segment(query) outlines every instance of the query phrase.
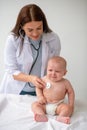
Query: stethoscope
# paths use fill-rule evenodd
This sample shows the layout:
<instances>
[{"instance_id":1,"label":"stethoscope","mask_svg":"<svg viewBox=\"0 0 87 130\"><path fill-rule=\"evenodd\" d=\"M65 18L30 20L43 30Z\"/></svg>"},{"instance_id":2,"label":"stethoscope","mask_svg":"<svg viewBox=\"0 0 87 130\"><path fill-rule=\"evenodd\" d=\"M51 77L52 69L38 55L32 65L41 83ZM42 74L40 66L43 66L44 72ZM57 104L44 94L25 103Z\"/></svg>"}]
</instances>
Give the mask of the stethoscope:
<instances>
[{"instance_id":1,"label":"stethoscope","mask_svg":"<svg viewBox=\"0 0 87 130\"><path fill-rule=\"evenodd\" d=\"M42 41L40 39L39 46L37 49L32 43L31 46L36 50L37 54L36 57L33 63L29 72L29 76L30 75L33 68L36 62L39 55L39 51L41 44ZM21 32L21 28L19 31L19 33L21 38L24 39L24 37ZM31 82L28 82L29 87L34 88L34 86L29 83Z\"/></svg>"},{"instance_id":2,"label":"stethoscope","mask_svg":"<svg viewBox=\"0 0 87 130\"><path fill-rule=\"evenodd\" d=\"M39 51L41 44L42 41L40 41L39 46L37 49L32 43L31 46L36 50L37 54L36 57L33 63L29 72L29 76L30 75L33 68L36 62L39 55ZM32 83L28 82L29 87L34 88L34 86L30 84Z\"/></svg>"}]
</instances>

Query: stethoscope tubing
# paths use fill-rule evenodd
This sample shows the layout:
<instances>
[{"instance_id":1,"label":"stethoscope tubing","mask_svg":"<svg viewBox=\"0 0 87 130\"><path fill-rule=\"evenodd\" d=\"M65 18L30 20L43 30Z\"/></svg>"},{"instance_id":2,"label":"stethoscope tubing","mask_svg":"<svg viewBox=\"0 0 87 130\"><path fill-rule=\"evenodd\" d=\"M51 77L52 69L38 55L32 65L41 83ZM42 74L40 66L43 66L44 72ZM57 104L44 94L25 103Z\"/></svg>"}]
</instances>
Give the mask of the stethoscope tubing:
<instances>
[{"instance_id":1,"label":"stethoscope tubing","mask_svg":"<svg viewBox=\"0 0 87 130\"><path fill-rule=\"evenodd\" d=\"M35 59L33 63L29 72L29 76L30 75L33 68L36 62L39 55L39 50L41 45L41 41L39 44L39 47L38 48L34 48L36 47L32 44L31 44L33 48L37 51L37 54ZM28 85L32 88L34 88L34 86L32 86L28 81Z\"/></svg>"}]
</instances>

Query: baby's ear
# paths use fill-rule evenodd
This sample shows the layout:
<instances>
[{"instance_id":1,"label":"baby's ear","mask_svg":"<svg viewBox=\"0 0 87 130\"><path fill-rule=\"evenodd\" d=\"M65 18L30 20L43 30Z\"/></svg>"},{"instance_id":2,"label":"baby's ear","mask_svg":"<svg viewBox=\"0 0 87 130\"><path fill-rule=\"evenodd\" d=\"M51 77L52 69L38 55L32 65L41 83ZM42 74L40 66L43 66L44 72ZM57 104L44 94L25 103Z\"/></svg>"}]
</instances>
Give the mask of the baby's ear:
<instances>
[{"instance_id":1,"label":"baby's ear","mask_svg":"<svg viewBox=\"0 0 87 130\"><path fill-rule=\"evenodd\" d=\"M65 70L64 75L66 75L67 71L68 70Z\"/></svg>"}]
</instances>

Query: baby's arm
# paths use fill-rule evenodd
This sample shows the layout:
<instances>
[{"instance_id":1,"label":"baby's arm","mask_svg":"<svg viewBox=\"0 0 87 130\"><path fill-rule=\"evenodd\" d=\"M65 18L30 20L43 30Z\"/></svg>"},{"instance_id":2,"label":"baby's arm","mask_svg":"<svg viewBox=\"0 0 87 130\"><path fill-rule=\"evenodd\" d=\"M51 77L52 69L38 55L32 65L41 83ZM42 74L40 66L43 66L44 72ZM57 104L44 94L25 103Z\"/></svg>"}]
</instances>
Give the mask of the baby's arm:
<instances>
[{"instance_id":1,"label":"baby's arm","mask_svg":"<svg viewBox=\"0 0 87 130\"><path fill-rule=\"evenodd\" d=\"M72 109L74 108L74 104L75 96L74 90L71 84L67 79L65 82L66 89L68 96L68 101L69 105L73 108Z\"/></svg>"},{"instance_id":2,"label":"baby's arm","mask_svg":"<svg viewBox=\"0 0 87 130\"><path fill-rule=\"evenodd\" d=\"M43 89L39 88L36 87L36 92L38 99L39 103L43 104L46 103L46 100L43 94Z\"/></svg>"}]
</instances>

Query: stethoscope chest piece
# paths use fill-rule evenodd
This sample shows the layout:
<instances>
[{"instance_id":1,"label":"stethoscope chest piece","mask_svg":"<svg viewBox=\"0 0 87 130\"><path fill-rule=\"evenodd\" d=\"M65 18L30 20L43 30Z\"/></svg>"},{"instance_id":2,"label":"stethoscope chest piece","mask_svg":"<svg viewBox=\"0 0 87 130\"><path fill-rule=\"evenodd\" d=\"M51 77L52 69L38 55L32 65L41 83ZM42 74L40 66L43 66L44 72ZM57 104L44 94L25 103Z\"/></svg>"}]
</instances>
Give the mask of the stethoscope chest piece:
<instances>
[{"instance_id":1,"label":"stethoscope chest piece","mask_svg":"<svg viewBox=\"0 0 87 130\"><path fill-rule=\"evenodd\" d=\"M48 82L47 81L46 87L48 90L51 86L52 85Z\"/></svg>"}]
</instances>

